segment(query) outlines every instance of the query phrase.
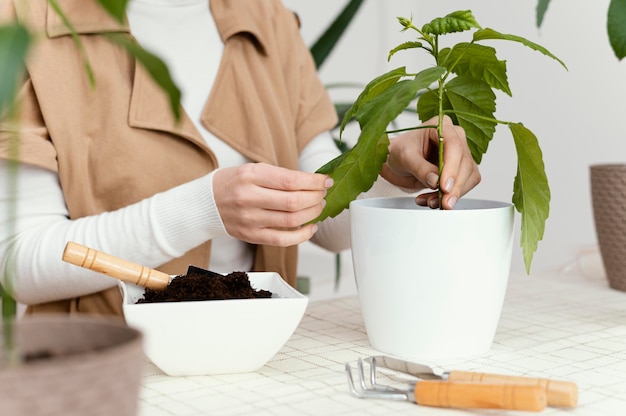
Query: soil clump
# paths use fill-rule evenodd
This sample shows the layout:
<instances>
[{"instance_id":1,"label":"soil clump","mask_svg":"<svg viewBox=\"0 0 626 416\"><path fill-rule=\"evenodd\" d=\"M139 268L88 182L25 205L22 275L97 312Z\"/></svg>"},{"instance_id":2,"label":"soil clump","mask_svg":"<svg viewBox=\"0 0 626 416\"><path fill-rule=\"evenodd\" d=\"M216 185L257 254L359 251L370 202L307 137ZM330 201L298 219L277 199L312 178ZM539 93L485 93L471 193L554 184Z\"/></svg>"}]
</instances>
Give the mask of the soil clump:
<instances>
[{"instance_id":1,"label":"soil clump","mask_svg":"<svg viewBox=\"0 0 626 416\"><path fill-rule=\"evenodd\" d=\"M256 290L251 285L247 273L243 272L233 272L224 276L210 277L204 275L192 273L176 276L164 290L154 290L146 288L143 298L139 299L137 303L175 302L188 301L216 300L239 299L268 298L272 296L272 292L265 290Z\"/></svg>"}]
</instances>

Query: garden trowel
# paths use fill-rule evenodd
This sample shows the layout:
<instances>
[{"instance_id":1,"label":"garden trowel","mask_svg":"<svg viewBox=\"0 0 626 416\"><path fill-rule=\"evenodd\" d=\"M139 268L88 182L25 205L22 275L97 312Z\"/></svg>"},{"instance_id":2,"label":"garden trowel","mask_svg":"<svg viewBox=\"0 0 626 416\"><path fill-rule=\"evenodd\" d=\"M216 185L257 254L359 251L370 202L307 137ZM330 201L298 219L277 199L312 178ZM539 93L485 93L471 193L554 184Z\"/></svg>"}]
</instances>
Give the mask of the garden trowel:
<instances>
[{"instance_id":1,"label":"garden trowel","mask_svg":"<svg viewBox=\"0 0 626 416\"><path fill-rule=\"evenodd\" d=\"M117 279L140 286L155 290L162 290L166 288L172 279L176 277L154 269L140 265L91 248L74 242L68 242L62 256L63 261L94 271L98 272ZM187 273L209 277L223 276L221 274L208 270L193 266L189 266Z\"/></svg>"}]
</instances>

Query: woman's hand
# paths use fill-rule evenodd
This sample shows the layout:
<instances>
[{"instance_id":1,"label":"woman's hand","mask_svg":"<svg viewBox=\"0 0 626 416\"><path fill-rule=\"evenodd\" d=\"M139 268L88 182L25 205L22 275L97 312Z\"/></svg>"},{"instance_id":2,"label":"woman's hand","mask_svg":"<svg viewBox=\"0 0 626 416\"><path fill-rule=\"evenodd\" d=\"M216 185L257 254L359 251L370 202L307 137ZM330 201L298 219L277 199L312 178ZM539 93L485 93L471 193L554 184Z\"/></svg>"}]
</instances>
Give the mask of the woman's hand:
<instances>
[{"instance_id":1,"label":"woman's hand","mask_svg":"<svg viewBox=\"0 0 626 416\"><path fill-rule=\"evenodd\" d=\"M226 168L217 171L213 178L213 193L221 217L227 231L233 237L251 243L278 246L290 246L309 240L318 228L315 224L305 224L314 219L321 213L325 203L324 198L326 191L333 183L331 178L325 175L291 170L260 163L250 163L238 167Z\"/></svg>"},{"instance_id":2,"label":"woman's hand","mask_svg":"<svg viewBox=\"0 0 626 416\"><path fill-rule=\"evenodd\" d=\"M424 128L407 132L391 139L389 156L380 174L388 181L398 186L418 191L427 188L438 189L438 138L436 128ZM441 178L442 204L445 209L452 209L460 197L464 195L479 183L481 179L480 173L468 147L465 132L461 127L453 125L451 119L446 116L443 121L444 151L444 166ZM434 208L439 208L438 191L421 193L416 199L417 204ZM435 117L423 124L436 126L439 118Z\"/></svg>"}]
</instances>

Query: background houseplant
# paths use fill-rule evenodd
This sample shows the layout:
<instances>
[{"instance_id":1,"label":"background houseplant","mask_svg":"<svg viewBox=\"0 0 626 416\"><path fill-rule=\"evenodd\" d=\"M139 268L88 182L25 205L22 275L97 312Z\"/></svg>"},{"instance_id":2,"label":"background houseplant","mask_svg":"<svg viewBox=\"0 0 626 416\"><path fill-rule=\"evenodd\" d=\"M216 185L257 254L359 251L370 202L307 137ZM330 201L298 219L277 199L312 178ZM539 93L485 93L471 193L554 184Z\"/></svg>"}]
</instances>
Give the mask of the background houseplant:
<instances>
[{"instance_id":1,"label":"background houseplant","mask_svg":"<svg viewBox=\"0 0 626 416\"><path fill-rule=\"evenodd\" d=\"M626 163L621 163L611 163L593 164L590 168L590 179L593 214L596 233L605 272L610 287L626 292L626 167ZM620 62L626 55L626 0L611 0L607 10L606 30L611 48L615 56ZM539 0L537 7L536 25L540 28L551 0Z\"/></svg>"},{"instance_id":2,"label":"background houseplant","mask_svg":"<svg viewBox=\"0 0 626 416\"><path fill-rule=\"evenodd\" d=\"M621 61L626 55L626 1L622 0L610 0L607 12L606 28L610 45L616 57ZM537 27L541 27L550 4L551 0L539 0L537 4L536 19L536 23Z\"/></svg>"},{"instance_id":3,"label":"background houseplant","mask_svg":"<svg viewBox=\"0 0 626 416\"><path fill-rule=\"evenodd\" d=\"M403 50L427 51L436 64L416 73L402 66L377 77L368 84L344 117L341 129L353 118L359 123L361 132L355 146L324 166L318 171L331 175L336 182L326 196L327 204L319 220L336 215L350 204L354 267L366 327L372 346L388 353L408 357L458 356L481 353L491 345L505 292L511 252L512 212L511 206L469 201L448 212L416 208L412 197L395 199L352 201L374 183L388 154L388 126L417 98L416 111L422 121L438 115L440 122L437 126L414 126L409 128L436 128L440 138L439 157L441 173L445 140L442 135L442 118L446 114L465 129L473 158L479 164L493 136L497 124L507 124L513 136L518 157L512 202L522 215L522 246L528 271L548 214L550 193L537 137L521 123L498 120L495 116L496 89L511 96L506 63L498 58L493 47L482 45L484 41L509 41L519 43L563 63L546 49L524 38L481 27L470 11L461 10L433 20L420 28L406 18L398 18L404 30L415 32L416 39L404 42L390 51L389 58ZM443 36L473 30L471 39L444 47ZM419 308L428 303L427 311Z\"/></svg>"}]
</instances>

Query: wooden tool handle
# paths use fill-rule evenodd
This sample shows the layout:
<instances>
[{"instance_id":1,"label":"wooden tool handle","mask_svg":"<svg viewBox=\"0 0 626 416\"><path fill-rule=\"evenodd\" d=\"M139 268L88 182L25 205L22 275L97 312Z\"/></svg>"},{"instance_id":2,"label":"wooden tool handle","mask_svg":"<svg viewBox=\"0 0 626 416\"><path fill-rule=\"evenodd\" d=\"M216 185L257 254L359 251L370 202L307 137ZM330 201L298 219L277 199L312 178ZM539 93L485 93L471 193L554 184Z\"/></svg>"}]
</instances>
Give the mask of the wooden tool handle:
<instances>
[{"instance_id":1,"label":"wooden tool handle","mask_svg":"<svg viewBox=\"0 0 626 416\"><path fill-rule=\"evenodd\" d=\"M447 378L448 381L467 382L473 382L493 384L501 383L504 384L529 385L539 386L546 391L547 397L547 404L550 406L563 407L576 407L578 399L578 388L576 384L571 382L529 377L513 376L495 374L460 371L451 371Z\"/></svg>"},{"instance_id":2,"label":"wooden tool handle","mask_svg":"<svg viewBox=\"0 0 626 416\"><path fill-rule=\"evenodd\" d=\"M74 242L68 242L63 253L62 259L67 262L87 269L102 273L111 277L155 290L161 290L168 286L171 279L168 274L124 260Z\"/></svg>"},{"instance_id":3,"label":"wooden tool handle","mask_svg":"<svg viewBox=\"0 0 626 416\"><path fill-rule=\"evenodd\" d=\"M421 405L454 408L485 408L536 411L542 411L547 406L547 399L545 390L537 386L502 384L487 384L467 382L437 381L417 381L414 393L416 402Z\"/></svg>"}]
</instances>

